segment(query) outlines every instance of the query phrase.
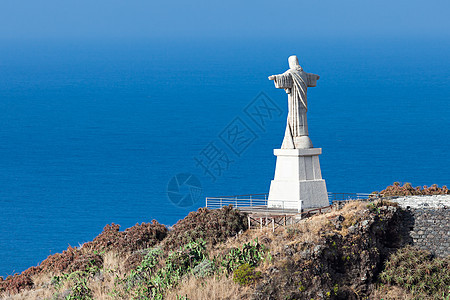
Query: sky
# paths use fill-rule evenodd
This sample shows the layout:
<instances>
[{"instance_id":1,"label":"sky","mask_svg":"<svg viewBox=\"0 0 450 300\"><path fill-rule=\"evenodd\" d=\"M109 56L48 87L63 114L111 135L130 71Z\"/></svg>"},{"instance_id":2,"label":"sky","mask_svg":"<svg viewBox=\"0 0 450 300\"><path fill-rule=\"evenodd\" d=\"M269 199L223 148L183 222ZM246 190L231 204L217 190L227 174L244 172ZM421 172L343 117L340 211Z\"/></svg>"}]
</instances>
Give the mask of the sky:
<instances>
[{"instance_id":1,"label":"sky","mask_svg":"<svg viewBox=\"0 0 450 300\"><path fill-rule=\"evenodd\" d=\"M415 0L379 0L375 1L361 0L281 1L267 0L253 1L232 0L222 1L200 0L181 1L123 0L0 0L0 39L39 39L54 38L58 39L103 38L180 38L205 37L246 38L250 37L267 38L287 38L293 35L309 37L401 37L429 37L450 38L450 1L446 0L419 1Z\"/></svg>"}]
</instances>

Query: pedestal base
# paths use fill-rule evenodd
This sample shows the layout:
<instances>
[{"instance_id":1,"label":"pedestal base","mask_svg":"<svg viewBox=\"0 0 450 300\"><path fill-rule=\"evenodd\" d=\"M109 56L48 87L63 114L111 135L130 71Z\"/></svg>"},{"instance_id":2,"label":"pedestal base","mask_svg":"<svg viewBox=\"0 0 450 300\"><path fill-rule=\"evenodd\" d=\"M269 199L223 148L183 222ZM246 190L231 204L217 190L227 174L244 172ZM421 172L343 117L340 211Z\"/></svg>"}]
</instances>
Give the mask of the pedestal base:
<instances>
[{"instance_id":1,"label":"pedestal base","mask_svg":"<svg viewBox=\"0 0 450 300\"><path fill-rule=\"evenodd\" d=\"M271 183L268 201L268 206L281 208L298 209L298 210L321 207L329 205L328 197L325 180L322 179L319 161L319 156L321 153L322 148L311 148L309 149L275 149L274 153L277 157L276 167L274 179Z\"/></svg>"}]
</instances>

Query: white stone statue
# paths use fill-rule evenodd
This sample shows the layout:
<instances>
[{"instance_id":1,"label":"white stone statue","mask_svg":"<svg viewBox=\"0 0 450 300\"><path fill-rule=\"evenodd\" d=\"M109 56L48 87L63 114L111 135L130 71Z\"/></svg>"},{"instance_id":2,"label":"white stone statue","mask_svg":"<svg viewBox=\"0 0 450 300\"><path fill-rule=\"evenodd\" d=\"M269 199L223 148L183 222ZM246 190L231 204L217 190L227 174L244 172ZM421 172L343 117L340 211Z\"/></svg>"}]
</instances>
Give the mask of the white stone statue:
<instances>
[{"instance_id":1,"label":"white stone statue","mask_svg":"<svg viewBox=\"0 0 450 300\"><path fill-rule=\"evenodd\" d=\"M284 149L305 149L314 147L308 135L307 116L307 87L315 87L318 79L321 77L319 75L304 72L302 68L299 64L297 56L293 55L288 60L290 69L282 74L269 76L269 80L274 80L275 87L284 89L288 95L288 115L285 136L281 148Z\"/></svg>"}]
</instances>

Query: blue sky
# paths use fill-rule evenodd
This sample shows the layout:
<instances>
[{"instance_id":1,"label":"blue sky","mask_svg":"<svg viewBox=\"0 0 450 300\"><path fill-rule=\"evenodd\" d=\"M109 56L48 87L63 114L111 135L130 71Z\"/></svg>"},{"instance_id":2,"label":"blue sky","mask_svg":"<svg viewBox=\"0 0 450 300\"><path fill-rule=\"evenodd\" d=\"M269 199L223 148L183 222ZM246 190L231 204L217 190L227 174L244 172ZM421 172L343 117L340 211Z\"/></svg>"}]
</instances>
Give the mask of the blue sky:
<instances>
[{"instance_id":1,"label":"blue sky","mask_svg":"<svg viewBox=\"0 0 450 300\"><path fill-rule=\"evenodd\" d=\"M426 1L384 0L370 1L366 0L278 1L239 1L233 0L221 1L193 0L189 1L97 0L1 0L0 5L0 38L38 39L45 38L139 38L227 37L244 38L252 36L264 38L280 37L286 38L292 35L310 37L405 37L435 37L448 38L450 33L450 0L434 0Z\"/></svg>"}]
</instances>

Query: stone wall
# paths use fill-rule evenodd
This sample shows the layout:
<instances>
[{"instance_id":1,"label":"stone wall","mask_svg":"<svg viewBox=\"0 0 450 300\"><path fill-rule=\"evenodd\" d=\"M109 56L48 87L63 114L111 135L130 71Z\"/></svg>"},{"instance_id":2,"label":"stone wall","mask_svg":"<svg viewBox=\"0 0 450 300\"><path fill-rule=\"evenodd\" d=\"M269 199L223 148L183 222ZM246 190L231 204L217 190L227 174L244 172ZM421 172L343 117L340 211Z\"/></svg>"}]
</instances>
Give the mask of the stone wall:
<instances>
[{"instance_id":1,"label":"stone wall","mask_svg":"<svg viewBox=\"0 0 450 300\"><path fill-rule=\"evenodd\" d=\"M450 255L450 195L444 196L433 196L411 197L398 198L393 200L398 203L404 210L404 225L406 230L407 237L410 243L422 249L430 251L436 256L445 257Z\"/></svg>"}]
</instances>

